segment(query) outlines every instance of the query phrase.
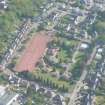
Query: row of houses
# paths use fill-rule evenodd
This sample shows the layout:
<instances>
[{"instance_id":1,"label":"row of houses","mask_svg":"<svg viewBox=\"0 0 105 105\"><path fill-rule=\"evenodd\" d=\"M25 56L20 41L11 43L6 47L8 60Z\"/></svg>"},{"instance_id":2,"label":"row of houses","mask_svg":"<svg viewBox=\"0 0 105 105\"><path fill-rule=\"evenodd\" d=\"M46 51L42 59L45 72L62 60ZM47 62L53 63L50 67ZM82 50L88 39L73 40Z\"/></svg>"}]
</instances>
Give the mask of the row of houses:
<instances>
[{"instance_id":1,"label":"row of houses","mask_svg":"<svg viewBox=\"0 0 105 105\"><path fill-rule=\"evenodd\" d=\"M26 36L27 34L30 30L31 25L30 22L31 24L30 20L28 20L24 21L24 22L21 27L23 28L19 28L21 29L16 33L17 35L12 41L11 43L10 41L10 43L3 54L2 59L0 62L1 66L1 68L3 68L4 69L9 60L13 55L14 51L16 51L19 46L23 40Z\"/></svg>"},{"instance_id":2,"label":"row of houses","mask_svg":"<svg viewBox=\"0 0 105 105\"><path fill-rule=\"evenodd\" d=\"M50 105L50 104L53 105L66 105L65 98L64 96L58 93L58 92L46 87L42 86L41 85L36 83L37 82L30 82L24 79L15 77L16 76L10 75L6 78L8 78L10 84L12 85L13 83L17 88L18 86L18 91L20 87L28 87L26 88L30 87L32 88L30 89L32 89L36 92L41 93L39 94L43 94L47 97L44 98L50 98L50 103L47 104ZM25 91L24 91L26 95L27 92L25 88Z\"/></svg>"}]
</instances>

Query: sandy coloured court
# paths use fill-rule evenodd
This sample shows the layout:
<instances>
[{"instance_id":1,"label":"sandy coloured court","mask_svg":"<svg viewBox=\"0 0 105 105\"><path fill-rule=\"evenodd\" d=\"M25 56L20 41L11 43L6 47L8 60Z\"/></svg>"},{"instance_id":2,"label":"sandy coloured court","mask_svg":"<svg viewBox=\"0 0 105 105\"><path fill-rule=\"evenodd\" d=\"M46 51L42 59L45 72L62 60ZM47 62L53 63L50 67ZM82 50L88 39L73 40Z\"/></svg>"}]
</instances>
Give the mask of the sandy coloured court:
<instances>
[{"instance_id":1,"label":"sandy coloured court","mask_svg":"<svg viewBox=\"0 0 105 105\"><path fill-rule=\"evenodd\" d=\"M35 67L36 64L42 56L47 46L47 45L51 38L49 38L51 37L47 35L47 32L43 31L42 32L36 33L29 42L26 48L23 52L20 58L19 59L19 60L15 68L15 70L19 72L24 71L32 71Z\"/></svg>"}]
</instances>

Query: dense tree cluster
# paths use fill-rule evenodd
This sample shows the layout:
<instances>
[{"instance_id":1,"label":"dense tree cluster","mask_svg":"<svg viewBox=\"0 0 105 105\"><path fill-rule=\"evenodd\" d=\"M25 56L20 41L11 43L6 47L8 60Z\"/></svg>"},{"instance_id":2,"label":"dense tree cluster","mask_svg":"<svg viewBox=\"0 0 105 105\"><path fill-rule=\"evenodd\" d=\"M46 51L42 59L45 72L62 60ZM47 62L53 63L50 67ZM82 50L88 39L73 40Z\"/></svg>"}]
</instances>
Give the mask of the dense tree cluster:
<instances>
[{"instance_id":1,"label":"dense tree cluster","mask_svg":"<svg viewBox=\"0 0 105 105\"><path fill-rule=\"evenodd\" d=\"M7 45L14 36L15 38L16 32L16 31L21 24L23 19L23 18L32 17L36 16L39 12L39 10L38 12L39 8L45 0L8 0L8 8L6 10L2 11L0 11L0 53L3 49L3 48L7 46Z\"/></svg>"}]
</instances>

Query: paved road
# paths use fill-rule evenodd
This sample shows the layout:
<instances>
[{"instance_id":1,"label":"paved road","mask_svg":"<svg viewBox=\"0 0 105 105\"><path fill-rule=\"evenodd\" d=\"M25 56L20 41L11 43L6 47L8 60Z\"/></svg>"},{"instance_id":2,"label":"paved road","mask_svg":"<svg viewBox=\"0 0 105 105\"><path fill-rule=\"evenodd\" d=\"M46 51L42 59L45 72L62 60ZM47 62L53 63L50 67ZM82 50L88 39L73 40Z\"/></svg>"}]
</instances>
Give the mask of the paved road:
<instances>
[{"instance_id":1,"label":"paved road","mask_svg":"<svg viewBox=\"0 0 105 105\"><path fill-rule=\"evenodd\" d=\"M86 68L89 64L90 66L90 64L94 58L96 54L97 50L97 46L95 47L94 47L93 51L89 58L89 59L86 64L87 65L83 65L85 66L83 70L82 74L78 82L77 82L75 87L71 95L70 96L70 101L68 105L75 105L75 101L77 97L77 93L79 92L81 88L84 84L83 85L83 80L84 80L88 72Z\"/></svg>"}]
</instances>

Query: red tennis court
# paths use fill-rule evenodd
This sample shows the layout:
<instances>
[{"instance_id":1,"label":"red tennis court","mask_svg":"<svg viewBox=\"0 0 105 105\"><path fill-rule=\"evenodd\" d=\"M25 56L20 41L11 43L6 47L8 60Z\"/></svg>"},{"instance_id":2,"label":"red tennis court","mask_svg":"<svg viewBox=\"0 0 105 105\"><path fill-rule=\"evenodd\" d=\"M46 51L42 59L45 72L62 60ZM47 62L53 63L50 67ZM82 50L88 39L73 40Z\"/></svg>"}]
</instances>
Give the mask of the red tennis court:
<instances>
[{"instance_id":1,"label":"red tennis court","mask_svg":"<svg viewBox=\"0 0 105 105\"><path fill-rule=\"evenodd\" d=\"M44 31L42 32L36 33L36 34L29 43L25 50L24 49L23 53L18 62L15 69L17 69L15 70L19 72L26 71L32 71L35 67L36 64L40 58L40 56L41 58L46 48L49 41L50 41L50 37L46 34L48 33Z\"/></svg>"}]
</instances>

